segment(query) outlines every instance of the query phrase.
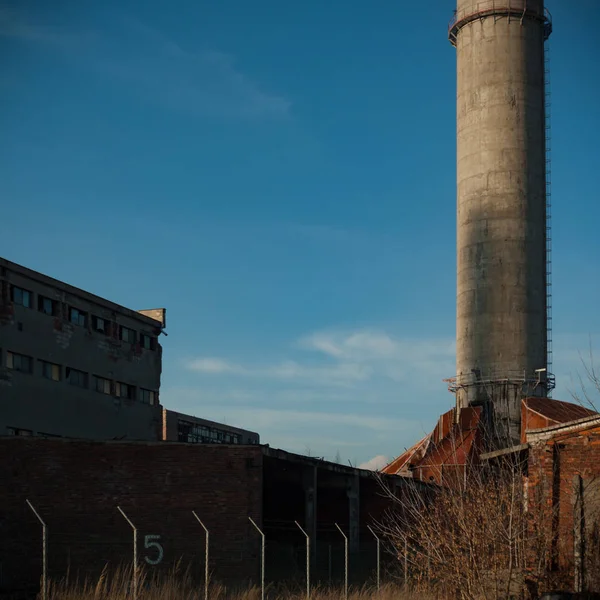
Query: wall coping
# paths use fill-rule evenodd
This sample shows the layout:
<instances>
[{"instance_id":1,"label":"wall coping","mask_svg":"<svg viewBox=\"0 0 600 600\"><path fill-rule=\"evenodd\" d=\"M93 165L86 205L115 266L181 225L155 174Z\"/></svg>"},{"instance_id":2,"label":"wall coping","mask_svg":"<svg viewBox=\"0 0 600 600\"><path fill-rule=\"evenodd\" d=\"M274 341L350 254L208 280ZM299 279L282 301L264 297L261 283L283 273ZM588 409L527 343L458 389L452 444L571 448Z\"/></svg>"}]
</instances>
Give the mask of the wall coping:
<instances>
[{"instance_id":1,"label":"wall coping","mask_svg":"<svg viewBox=\"0 0 600 600\"><path fill-rule=\"evenodd\" d=\"M600 415L590 415L590 416L575 420L542 428L533 429L526 431L526 438L528 442L542 441L548 439L557 433L564 433L584 429L598 425L600 425Z\"/></svg>"}]
</instances>

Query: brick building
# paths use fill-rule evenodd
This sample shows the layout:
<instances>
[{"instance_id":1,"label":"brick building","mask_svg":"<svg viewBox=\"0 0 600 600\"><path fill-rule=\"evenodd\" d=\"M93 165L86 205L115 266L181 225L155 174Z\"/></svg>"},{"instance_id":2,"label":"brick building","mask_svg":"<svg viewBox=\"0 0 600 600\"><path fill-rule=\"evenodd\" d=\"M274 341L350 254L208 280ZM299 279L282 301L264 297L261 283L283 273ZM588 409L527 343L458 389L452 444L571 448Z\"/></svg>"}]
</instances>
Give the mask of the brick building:
<instances>
[{"instance_id":1,"label":"brick building","mask_svg":"<svg viewBox=\"0 0 600 600\"><path fill-rule=\"evenodd\" d=\"M540 505L549 508L552 545L550 550L552 566L565 586L576 591L600 591L600 415L596 414L566 422L551 424L547 426L527 431L525 435L525 443L527 455L527 492L532 505Z\"/></svg>"},{"instance_id":2,"label":"brick building","mask_svg":"<svg viewBox=\"0 0 600 600\"><path fill-rule=\"evenodd\" d=\"M0 495L0 589L36 588L41 574L41 527L25 500L30 501L48 525L49 577L59 580L69 571L72 577L97 576L106 564L113 566L131 562L132 530L116 508L120 506L138 529L139 560L145 567L162 573L180 561L198 581L203 581L204 533L192 515L194 509L209 529L211 536L210 566L214 579L231 583L257 583L259 572L260 538L247 517L252 517L265 532L267 541L266 581L288 580L304 576L305 540L295 522L300 523L313 539L314 579L327 578L329 569L338 580L343 576L343 541L335 523L348 535L351 554L351 573L361 584L374 573L376 551L368 526L380 520L391 504L374 473L257 445L68 440L0 437L0 477L5 491ZM395 493L408 483L406 478L386 477L386 485Z\"/></svg>"},{"instance_id":3,"label":"brick building","mask_svg":"<svg viewBox=\"0 0 600 600\"><path fill-rule=\"evenodd\" d=\"M484 464L492 467L509 458L509 463L522 469L524 501L536 527L543 528L546 536L550 578L559 586L579 592L600 590L600 414L577 404L536 397L521 400L521 428L520 443L500 450L486 451L485 425L479 407L453 409L441 416L433 431L385 467L384 472L452 487L458 478L467 482L469 469Z\"/></svg>"}]
</instances>

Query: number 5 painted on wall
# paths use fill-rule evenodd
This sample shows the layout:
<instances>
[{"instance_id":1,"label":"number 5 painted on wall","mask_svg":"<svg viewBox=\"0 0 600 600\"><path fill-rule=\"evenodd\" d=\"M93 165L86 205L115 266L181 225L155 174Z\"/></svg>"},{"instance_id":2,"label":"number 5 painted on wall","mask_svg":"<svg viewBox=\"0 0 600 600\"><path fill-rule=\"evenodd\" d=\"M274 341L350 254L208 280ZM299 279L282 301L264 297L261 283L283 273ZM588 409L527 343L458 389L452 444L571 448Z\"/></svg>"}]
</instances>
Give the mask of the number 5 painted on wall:
<instances>
[{"instance_id":1,"label":"number 5 painted on wall","mask_svg":"<svg viewBox=\"0 0 600 600\"><path fill-rule=\"evenodd\" d=\"M162 561L164 553L163 548L159 542L154 540L160 540L161 535L146 535L144 539L144 546L146 549L155 548L158 554L156 558L152 559L147 556L145 557L145 561L150 565L157 565Z\"/></svg>"}]
</instances>

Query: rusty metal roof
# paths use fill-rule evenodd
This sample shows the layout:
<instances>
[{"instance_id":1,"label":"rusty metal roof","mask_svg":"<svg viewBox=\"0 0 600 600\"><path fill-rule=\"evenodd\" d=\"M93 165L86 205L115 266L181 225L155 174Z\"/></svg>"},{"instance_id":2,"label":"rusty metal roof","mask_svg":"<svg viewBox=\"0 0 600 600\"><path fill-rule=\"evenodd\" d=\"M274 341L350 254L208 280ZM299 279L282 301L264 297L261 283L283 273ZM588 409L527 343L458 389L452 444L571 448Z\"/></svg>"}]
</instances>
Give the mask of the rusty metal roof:
<instances>
[{"instance_id":1,"label":"rusty metal roof","mask_svg":"<svg viewBox=\"0 0 600 600\"><path fill-rule=\"evenodd\" d=\"M429 444L432 434L428 434L418 442L383 468L381 473L392 474L402 474L409 475L409 465L419 461L423 458Z\"/></svg>"},{"instance_id":2,"label":"rusty metal roof","mask_svg":"<svg viewBox=\"0 0 600 600\"><path fill-rule=\"evenodd\" d=\"M481 413L481 407L469 407L461 409L458 419L454 419L455 409L442 415L434 431L386 466L382 471L388 474L399 474L407 476L412 476L410 471L432 467L465 465L472 457L477 442Z\"/></svg>"},{"instance_id":3,"label":"rusty metal roof","mask_svg":"<svg viewBox=\"0 0 600 600\"><path fill-rule=\"evenodd\" d=\"M595 415L597 412L577 404L547 398L533 397L529 397L522 401L526 408L535 412L549 420L558 423L563 423Z\"/></svg>"}]
</instances>

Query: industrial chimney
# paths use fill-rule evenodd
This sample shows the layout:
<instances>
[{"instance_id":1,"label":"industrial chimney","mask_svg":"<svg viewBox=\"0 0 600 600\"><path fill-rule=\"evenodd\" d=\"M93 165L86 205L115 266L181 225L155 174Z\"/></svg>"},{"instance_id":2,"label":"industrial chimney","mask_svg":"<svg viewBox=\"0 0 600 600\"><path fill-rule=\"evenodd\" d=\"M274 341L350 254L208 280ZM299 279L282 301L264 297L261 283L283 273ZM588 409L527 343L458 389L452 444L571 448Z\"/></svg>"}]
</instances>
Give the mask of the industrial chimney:
<instances>
[{"instance_id":1,"label":"industrial chimney","mask_svg":"<svg viewBox=\"0 0 600 600\"><path fill-rule=\"evenodd\" d=\"M542 0L457 0L457 9L449 28L449 37L457 53L457 374L450 387L456 394L457 408L482 404L502 446L520 442L521 399L526 396L547 396L553 385L553 378L548 372L549 295L550 275L549 244L549 197L546 178L545 42L551 31L551 22Z\"/></svg>"}]
</instances>

